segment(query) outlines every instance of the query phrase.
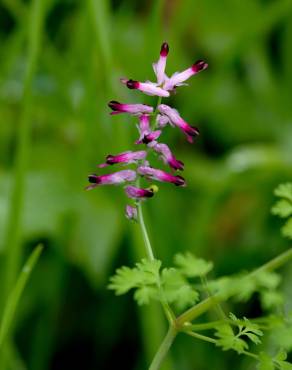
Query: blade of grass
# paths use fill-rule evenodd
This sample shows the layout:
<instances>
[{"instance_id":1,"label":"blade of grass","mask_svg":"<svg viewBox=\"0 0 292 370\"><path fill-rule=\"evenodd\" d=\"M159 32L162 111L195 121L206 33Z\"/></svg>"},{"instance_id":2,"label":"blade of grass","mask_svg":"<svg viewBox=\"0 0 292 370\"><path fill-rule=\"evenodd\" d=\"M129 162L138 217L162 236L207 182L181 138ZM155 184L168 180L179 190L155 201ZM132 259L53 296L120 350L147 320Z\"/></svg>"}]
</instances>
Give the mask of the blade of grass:
<instances>
[{"instance_id":1,"label":"blade of grass","mask_svg":"<svg viewBox=\"0 0 292 370\"><path fill-rule=\"evenodd\" d=\"M11 328L13 320L14 319L16 310L20 300L21 296L33 269L38 260L43 249L43 245L38 245L31 254L23 267L18 279L8 298L7 302L4 309L0 327L0 352L2 349L8 334L10 328Z\"/></svg>"},{"instance_id":2,"label":"blade of grass","mask_svg":"<svg viewBox=\"0 0 292 370\"><path fill-rule=\"evenodd\" d=\"M3 280L2 301L1 310L8 295L16 279L18 272L21 259L22 249L21 237L22 219L21 220L25 190L25 182L29 158L29 152L31 145L31 119L32 97L32 83L35 72L40 47L44 16L45 0L35 0L31 3L29 24L23 24L28 27L28 38L27 67L24 80L23 89L23 96L21 106L21 111L19 121L19 126L17 132L17 147L15 157L15 165L14 182L12 186L10 205L5 243L5 257L6 259Z\"/></svg>"}]
</instances>

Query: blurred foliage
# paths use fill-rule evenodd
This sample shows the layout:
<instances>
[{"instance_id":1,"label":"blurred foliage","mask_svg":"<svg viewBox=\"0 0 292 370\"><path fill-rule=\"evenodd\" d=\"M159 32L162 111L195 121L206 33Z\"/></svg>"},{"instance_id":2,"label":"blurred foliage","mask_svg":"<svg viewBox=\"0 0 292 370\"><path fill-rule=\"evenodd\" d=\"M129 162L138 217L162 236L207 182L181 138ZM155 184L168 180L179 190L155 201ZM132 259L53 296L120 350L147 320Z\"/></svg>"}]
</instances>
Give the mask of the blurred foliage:
<instances>
[{"instance_id":1,"label":"blurred foliage","mask_svg":"<svg viewBox=\"0 0 292 370\"><path fill-rule=\"evenodd\" d=\"M125 89L119 84L118 77L125 76L143 80L154 78L150 63L156 60L161 42L168 39L171 55L167 69L169 73L186 67L201 57L209 62L208 70L192 79L188 88L181 88L171 101L186 120L199 126L201 134L195 145L188 145L176 130L168 130L166 135L177 157L185 162L188 187L183 190L160 184L160 190L147 205L147 220L156 255L168 265L175 253L187 250L214 262L214 276L238 272L256 267L285 249L289 241L280 238L281 221L269 212L274 202L273 189L280 183L291 181L292 138L292 0L203 0L136 1L132 0L42 0L45 6L44 25L41 37L41 49L32 83L32 106L29 112L31 140L22 219L23 261L37 243L43 242L45 249L22 299L16 322L14 340L10 350L10 369L111 369L117 357L126 369L145 369L165 331L162 314L156 305L136 310L130 298L116 297L106 290L107 279L120 264L132 264L143 255L142 242L137 226L128 224L123 215L126 200L120 188L100 188L90 192L83 192L87 176L108 154L130 149L135 139L135 121L124 117L111 119L106 104L111 99L133 102L149 102L153 99ZM13 170L22 106L23 82L28 61L27 50L27 33L32 1L27 0L0 0L0 233L5 234L12 184L18 181ZM180 336L174 346L172 361L164 369L226 369L235 355ZM231 311L254 318L265 309L255 294L251 303L237 306ZM292 308L291 289L285 289L285 279L291 278L291 268L287 267L283 279L284 307ZM249 368L249 360L239 358L235 359L238 370ZM4 262L4 238L0 238L2 268ZM263 344L273 350L272 340Z\"/></svg>"}]
</instances>

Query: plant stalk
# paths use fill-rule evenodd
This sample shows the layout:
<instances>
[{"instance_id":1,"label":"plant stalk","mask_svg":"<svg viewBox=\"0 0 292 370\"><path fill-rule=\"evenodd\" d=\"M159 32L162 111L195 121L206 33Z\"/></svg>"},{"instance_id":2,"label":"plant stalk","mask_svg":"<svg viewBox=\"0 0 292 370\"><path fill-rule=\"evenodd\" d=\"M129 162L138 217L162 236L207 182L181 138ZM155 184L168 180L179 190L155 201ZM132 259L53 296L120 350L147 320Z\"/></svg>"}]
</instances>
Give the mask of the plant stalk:
<instances>
[{"instance_id":1,"label":"plant stalk","mask_svg":"<svg viewBox=\"0 0 292 370\"><path fill-rule=\"evenodd\" d=\"M145 243L146 251L147 255L150 260L154 260L155 259L151 244L146 227L145 225L143 213L141 201L139 201L137 205L138 211L139 222L141 229L143 237L144 243Z\"/></svg>"},{"instance_id":2,"label":"plant stalk","mask_svg":"<svg viewBox=\"0 0 292 370\"><path fill-rule=\"evenodd\" d=\"M178 332L174 326L170 326L166 336L165 337L154 358L149 368L149 370L159 370L161 365L169 350Z\"/></svg>"}]
</instances>

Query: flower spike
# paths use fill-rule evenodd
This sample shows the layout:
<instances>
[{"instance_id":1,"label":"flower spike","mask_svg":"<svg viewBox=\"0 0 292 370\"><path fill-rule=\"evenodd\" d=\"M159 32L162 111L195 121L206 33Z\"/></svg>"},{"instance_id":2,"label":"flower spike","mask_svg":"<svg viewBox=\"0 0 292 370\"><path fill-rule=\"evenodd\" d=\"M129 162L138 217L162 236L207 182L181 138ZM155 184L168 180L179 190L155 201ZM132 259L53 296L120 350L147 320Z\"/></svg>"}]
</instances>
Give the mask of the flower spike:
<instances>
[{"instance_id":1,"label":"flower spike","mask_svg":"<svg viewBox=\"0 0 292 370\"><path fill-rule=\"evenodd\" d=\"M199 60L192 65L192 66L185 70L181 72L175 72L170 78L166 79L166 81L163 86L164 89L170 91L168 90L173 90L178 86L184 85L184 82L192 76L202 71L208 67L208 64L203 61L204 60Z\"/></svg>"},{"instance_id":2,"label":"flower spike","mask_svg":"<svg viewBox=\"0 0 292 370\"><path fill-rule=\"evenodd\" d=\"M186 184L185 180L183 177L179 176L175 176L164 171L147 166L139 166L137 170L138 174L144 176L148 179L154 180L162 182L167 182L175 184L177 186L185 186Z\"/></svg>"},{"instance_id":3,"label":"flower spike","mask_svg":"<svg viewBox=\"0 0 292 370\"><path fill-rule=\"evenodd\" d=\"M131 151L127 151L116 155L108 155L106 158L106 163L100 164L98 167L102 168L111 165L120 163L125 164L129 164L136 163L137 161L145 159L147 154L146 151L137 151L135 152Z\"/></svg>"},{"instance_id":4,"label":"flower spike","mask_svg":"<svg viewBox=\"0 0 292 370\"><path fill-rule=\"evenodd\" d=\"M160 85L164 82L165 74L165 70L167 58L169 50L169 45L165 42L164 42L161 47L159 60L155 63L153 63L153 69L157 78L157 82L159 86Z\"/></svg>"},{"instance_id":5,"label":"flower spike","mask_svg":"<svg viewBox=\"0 0 292 370\"><path fill-rule=\"evenodd\" d=\"M129 198L138 199L148 198L153 197L154 193L153 190L149 189L145 189L139 188L135 186L130 185L126 187L125 190L126 193Z\"/></svg>"},{"instance_id":6,"label":"flower spike","mask_svg":"<svg viewBox=\"0 0 292 370\"><path fill-rule=\"evenodd\" d=\"M194 137L198 136L199 134L199 130L195 127L190 125L185 121L181 117L176 109L172 108L167 105L161 103L158 107L159 112L167 117L172 124L178 127L186 134L187 138L187 140L191 143L193 143Z\"/></svg>"},{"instance_id":7,"label":"flower spike","mask_svg":"<svg viewBox=\"0 0 292 370\"><path fill-rule=\"evenodd\" d=\"M91 184L86 189L86 190L90 190L98 186L99 185L112 185L121 184L127 182L131 182L135 180L136 178L136 172L132 170L123 170L111 174L101 175L99 176L95 174L91 175L88 176L88 180Z\"/></svg>"},{"instance_id":8,"label":"flower spike","mask_svg":"<svg viewBox=\"0 0 292 370\"><path fill-rule=\"evenodd\" d=\"M121 81L124 84L130 89L135 89L139 90L147 95L153 96L168 97L170 96L169 92L157 86L157 84L149 81L143 82L136 81L131 79L130 80L122 78Z\"/></svg>"},{"instance_id":9,"label":"flower spike","mask_svg":"<svg viewBox=\"0 0 292 370\"><path fill-rule=\"evenodd\" d=\"M208 64L201 60L195 62L192 66L181 72L176 72L169 77L165 73L169 50L169 46L167 42L163 42L161 46L159 58L156 62L152 64L157 81L155 82L148 81L142 82L122 77L121 82L130 89L138 90L148 95L159 97L158 102L155 107L141 103L131 104L126 104L113 100L108 103L112 115L125 113L137 117L138 124L137 125L139 136L134 144L145 144L147 149L136 151L124 151L116 155L108 154L104 163L101 164L97 167L102 168L115 164L126 165L132 165L135 169L120 170L110 174L99 175L93 174L88 177L89 184L86 189L89 190L101 185L124 184L124 189L127 197L135 201L136 205L127 205L125 211L126 217L131 220L138 220L138 210L137 206L140 202L153 197L158 190L158 186L153 184L146 188L139 188L139 178L143 177L147 180L152 180L171 183L177 186L186 186L186 180L181 176L175 175L174 171L184 171L184 163L176 158L169 146L167 144L158 142L164 128L168 124L173 127L178 127L186 136L188 141L192 143L199 132L197 128L188 124L180 115L177 110L165 104L161 104L161 98L167 98L178 86L185 85L187 80L192 76L207 68ZM170 167L170 173L160 169L151 167L149 155L151 153L156 154L164 163Z\"/></svg>"},{"instance_id":10,"label":"flower spike","mask_svg":"<svg viewBox=\"0 0 292 370\"><path fill-rule=\"evenodd\" d=\"M113 115L123 113L128 113L134 115L138 115L146 113L151 114L153 111L153 107L143 104L126 104L120 103L116 101L109 101L108 106L114 111L109 114Z\"/></svg>"}]
</instances>

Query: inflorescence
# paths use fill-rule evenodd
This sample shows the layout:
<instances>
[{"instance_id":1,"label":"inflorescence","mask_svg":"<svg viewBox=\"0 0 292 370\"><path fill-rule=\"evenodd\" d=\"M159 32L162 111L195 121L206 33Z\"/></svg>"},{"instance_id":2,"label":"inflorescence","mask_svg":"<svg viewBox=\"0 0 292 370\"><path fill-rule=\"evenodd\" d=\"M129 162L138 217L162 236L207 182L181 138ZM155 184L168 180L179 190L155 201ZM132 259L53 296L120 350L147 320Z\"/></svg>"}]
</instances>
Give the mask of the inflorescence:
<instances>
[{"instance_id":1,"label":"inflorescence","mask_svg":"<svg viewBox=\"0 0 292 370\"><path fill-rule=\"evenodd\" d=\"M116 101L110 101L108 105L112 110L111 115L123 113L137 116L139 121L138 127L139 137L135 144L146 146L146 150L132 151L128 151L115 155L107 155L105 163L98 165L101 168L116 164L128 165L135 164L135 169L125 169L113 173L102 175L93 174L88 177L90 184L86 189L89 190L101 185L112 184L126 184L125 191L128 198L132 199L136 202L152 197L157 190L157 186L151 186L147 188L140 188L139 181L141 177L151 180L173 183L177 186L186 186L185 179L181 176L175 174L175 171L181 171L185 168L183 162L177 159L172 152L166 143L157 142L162 133L162 129L169 124L171 127L177 127L186 135L188 142L193 143L195 137L199 134L199 130L195 127L190 125L182 118L177 110L165 104L161 104L162 98L167 98L175 91L178 86L186 85L185 81L194 75L208 67L208 64L201 60L195 62L192 66L181 72L176 72L169 78L165 73L166 62L169 51L168 43L164 42L161 47L160 56L157 62L152 64L157 79L156 83L149 81L143 82L122 78L121 82L126 85L129 89L135 89L152 96L158 96L158 103L156 108L143 104L123 104ZM171 173L152 167L147 159L146 159L150 151L156 153L163 162L170 167ZM127 218L137 220L137 210L136 205L126 205L126 214Z\"/></svg>"}]
</instances>

